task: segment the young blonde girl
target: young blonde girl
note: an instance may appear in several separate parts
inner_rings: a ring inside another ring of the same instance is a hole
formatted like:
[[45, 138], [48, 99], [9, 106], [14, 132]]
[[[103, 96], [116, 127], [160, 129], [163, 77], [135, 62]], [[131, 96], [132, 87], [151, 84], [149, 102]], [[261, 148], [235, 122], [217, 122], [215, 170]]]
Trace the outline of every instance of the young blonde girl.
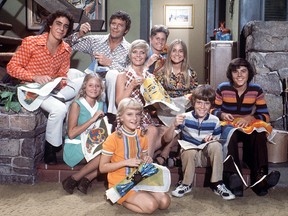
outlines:
[[[114, 186], [126, 177], [139, 166], [141, 162], [152, 163], [152, 158], [147, 154], [148, 148], [148, 142], [145, 133], [142, 129], [139, 129], [143, 107], [135, 98], [123, 98], [118, 105], [118, 109], [117, 118], [118, 126], [117, 130], [110, 135], [106, 140], [103, 145], [99, 168], [101, 173], [108, 173], [107, 177], [108, 177], [109, 188]], [[130, 210], [139, 213], [152, 213], [158, 209], [167, 209], [171, 202], [170, 197], [168, 194], [160, 192], [136, 191], [132, 189], [117, 202]]]
[[[75, 101], [71, 105], [68, 117], [68, 135], [65, 140], [65, 142], [63, 154], [63, 158], [66, 164], [73, 168], [77, 164], [84, 159], [84, 155], [82, 151], [81, 138], [81, 133], [85, 132], [87, 128], [91, 126], [100, 117], [104, 116], [103, 107], [103, 102], [100, 101], [102, 92], [103, 92], [104, 88], [101, 78], [96, 75], [92, 74], [87, 74], [83, 82], [82, 86]], [[72, 194], [76, 185], [80, 191], [86, 194], [91, 181], [98, 176], [98, 172], [99, 160], [100, 156], [98, 155], [86, 165], [78, 172], [69, 177], [62, 182], [63, 187], [68, 193]]]

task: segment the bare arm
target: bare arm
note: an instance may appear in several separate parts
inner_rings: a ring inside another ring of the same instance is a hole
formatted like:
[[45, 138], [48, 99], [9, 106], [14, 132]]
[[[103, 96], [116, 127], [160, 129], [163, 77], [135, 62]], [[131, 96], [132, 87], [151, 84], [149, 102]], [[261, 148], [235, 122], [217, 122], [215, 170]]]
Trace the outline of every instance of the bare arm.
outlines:
[[78, 125], [78, 120], [80, 109], [79, 105], [75, 102], [73, 102], [70, 109], [68, 117], [68, 135], [69, 139], [73, 139], [77, 136], [81, 134], [83, 132], [100, 117], [104, 116], [104, 114], [102, 110], [98, 110], [90, 119], [83, 124], [82, 125]]
[[185, 115], [178, 114], [180, 115], [177, 115], [173, 124], [167, 129], [165, 133], [164, 133], [162, 138], [165, 143], [168, 143], [172, 141], [177, 134], [175, 131], [176, 128], [180, 125], [184, 123]]

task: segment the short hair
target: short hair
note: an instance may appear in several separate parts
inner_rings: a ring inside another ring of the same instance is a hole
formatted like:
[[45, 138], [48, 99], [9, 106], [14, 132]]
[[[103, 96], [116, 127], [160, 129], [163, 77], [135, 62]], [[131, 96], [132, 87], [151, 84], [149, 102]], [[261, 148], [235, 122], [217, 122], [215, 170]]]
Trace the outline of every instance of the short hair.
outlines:
[[124, 11], [118, 11], [114, 13], [113, 13], [110, 18], [109, 21], [109, 25], [111, 25], [112, 21], [112, 20], [117, 19], [119, 19], [126, 22], [126, 27], [125, 31], [129, 31], [131, 26], [131, 19], [129, 15], [129, 14]]
[[228, 66], [226, 73], [226, 76], [230, 83], [233, 83], [232, 74], [232, 72], [237, 70], [238, 69], [242, 66], [246, 67], [248, 70], [248, 78], [247, 82], [250, 83], [253, 78], [255, 74], [254, 70], [250, 63], [246, 60], [242, 58], [236, 58], [232, 60]]
[[129, 57], [131, 61], [131, 55], [134, 49], [141, 48], [139, 49], [144, 49], [146, 54], [146, 61], [149, 56], [149, 51], [150, 49], [148, 44], [145, 40], [139, 39], [135, 40], [131, 43], [129, 50]]
[[150, 37], [152, 37], [156, 35], [157, 33], [161, 33], [161, 32], [165, 34], [166, 35], [166, 39], [167, 39], [170, 33], [167, 27], [168, 26], [162, 25], [154, 25], [151, 29], [150, 33]]
[[52, 25], [56, 18], [61, 17], [66, 17], [68, 19], [69, 23], [68, 29], [66, 34], [65, 37], [66, 37], [72, 32], [74, 23], [74, 19], [71, 13], [70, 13], [66, 11], [61, 10], [57, 10], [56, 12], [50, 14], [47, 18], [45, 27], [45, 31], [48, 32], [50, 31], [50, 26]]
[[202, 84], [204, 85], [199, 85], [193, 90], [191, 100], [192, 106], [194, 106], [197, 99], [199, 100], [208, 101], [212, 104], [210, 105], [213, 106], [215, 101], [216, 96], [216, 92], [215, 91], [211, 86], [207, 84]]
[[83, 82], [78, 94], [76, 98], [84, 97], [85, 99], [86, 95], [86, 89], [87, 83], [89, 80], [94, 78], [98, 80], [100, 84], [101, 88], [101, 92], [100, 93], [97, 97], [96, 100], [99, 101], [101, 99], [102, 95], [102, 94], [104, 91], [104, 85], [102, 80], [101, 77], [100, 78], [97, 74], [91, 73], [86, 75]]

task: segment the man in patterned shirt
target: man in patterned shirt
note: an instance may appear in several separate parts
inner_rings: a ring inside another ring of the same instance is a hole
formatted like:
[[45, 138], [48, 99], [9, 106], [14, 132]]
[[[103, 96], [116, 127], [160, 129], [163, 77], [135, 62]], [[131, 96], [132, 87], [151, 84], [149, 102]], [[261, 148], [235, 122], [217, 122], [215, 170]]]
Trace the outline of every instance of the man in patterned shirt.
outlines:
[[[72, 15], [64, 11], [56, 11], [47, 18], [46, 29], [47, 32], [43, 34], [35, 36], [30, 36], [23, 39], [22, 43], [8, 64], [7, 69], [8, 74], [24, 82], [33, 82], [41, 84], [45, 84], [58, 77], [67, 77], [67, 73], [70, 67], [71, 48], [67, 43], [63, 41], [63, 38], [72, 31], [74, 22]], [[62, 133], [63, 123], [68, 107], [66, 101], [71, 100], [76, 95], [77, 91], [73, 85], [74, 83], [68, 80], [67, 85], [63, 88], [62, 88], [58, 94], [53, 96], [51, 95], [45, 99], [43, 101], [40, 106], [43, 110], [49, 113], [47, 122], [45, 138], [46, 138], [44, 158], [45, 163], [50, 164], [57, 164], [56, 153], [59, 147], [62, 143]]]
[[93, 35], [83, 36], [87, 33], [91, 31], [91, 27], [89, 23], [85, 23], [81, 25], [79, 31], [68, 38], [67, 42], [71, 45], [73, 50], [81, 51], [90, 55], [92, 60], [96, 59], [99, 65], [104, 66], [109, 68], [108, 72], [107, 72], [105, 77], [106, 93], [108, 100], [108, 108], [107, 112], [114, 115], [117, 113], [117, 109], [115, 105], [115, 91], [116, 79], [119, 72], [123, 71], [126, 67], [128, 63], [128, 54], [130, 43], [126, 41], [124, 37], [128, 32], [131, 25], [131, 21], [130, 17], [126, 12], [122, 11], [118, 11], [111, 15], [109, 22], [110, 33], [107, 35]]

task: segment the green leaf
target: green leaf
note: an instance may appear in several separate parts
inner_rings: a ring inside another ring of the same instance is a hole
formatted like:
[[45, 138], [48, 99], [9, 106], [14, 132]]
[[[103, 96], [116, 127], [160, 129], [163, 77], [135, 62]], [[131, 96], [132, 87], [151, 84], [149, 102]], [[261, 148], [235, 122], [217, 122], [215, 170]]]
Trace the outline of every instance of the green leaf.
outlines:
[[11, 102], [10, 107], [11, 111], [12, 109], [13, 111], [18, 113], [21, 109], [21, 106], [19, 102]]
[[12, 97], [14, 93], [6, 91], [5, 91], [1, 93], [1, 98], [6, 98], [11, 96], [12, 94]]

